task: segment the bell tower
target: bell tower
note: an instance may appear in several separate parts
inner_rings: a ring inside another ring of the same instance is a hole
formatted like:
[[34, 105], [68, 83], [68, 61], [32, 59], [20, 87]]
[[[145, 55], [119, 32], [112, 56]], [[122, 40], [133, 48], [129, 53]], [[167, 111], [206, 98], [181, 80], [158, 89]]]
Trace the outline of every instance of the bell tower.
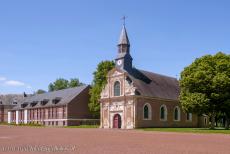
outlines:
[[124, 22], [120, 36], [119, 41], [117, 47], [118, 45], [118, 54], [116, 60], [115, 58], [116, 66], [117, 67], [126, 71], [129, 72], [132, 70], [132, 58], [130, 54], [130, 44], [127, 33], [125, 25], [125, 24]]

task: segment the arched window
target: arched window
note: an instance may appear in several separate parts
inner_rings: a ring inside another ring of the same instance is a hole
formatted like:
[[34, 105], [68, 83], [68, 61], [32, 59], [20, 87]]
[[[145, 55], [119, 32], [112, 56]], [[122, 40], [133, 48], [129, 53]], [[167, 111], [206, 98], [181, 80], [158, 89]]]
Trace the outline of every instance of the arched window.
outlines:
[[165, 105], [162, 105], [160, 108], [160, 119], [166, 121], [167, 119], [167, 109]]
[[180, 109], [177, 105], [174, 109], [174, 120], [176, 121], [180, 121]]
[[120, 96], [120, 92], [121, 94], [120, 89], [120, 82], [118, 81], [117, 80], [114, 84], [114, 96]]
[[146, 120], [151, 120], [151, 108], [150, 104], [145, 104], [143, 108], [143, 119]]

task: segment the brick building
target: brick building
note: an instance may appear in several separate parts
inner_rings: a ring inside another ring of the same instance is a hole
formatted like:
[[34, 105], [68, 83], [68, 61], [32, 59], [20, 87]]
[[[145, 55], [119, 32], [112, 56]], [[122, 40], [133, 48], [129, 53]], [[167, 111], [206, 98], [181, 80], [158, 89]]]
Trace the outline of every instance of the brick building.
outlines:
[[41, 94], [37, 94], [32, 96], [26, 97], [23, 101], [8, 112], [8, 123], [14, 123], [18, 124], [23, 123], [25, 124], [30, 123], [34, 123], [49, 126], [60, 126], [79, 125], [83, 121], [87, 119], [88, 121], [91, 117], [88, 107], [89, 99], [89, 90], [90, 86], [81, 86], [79, 87], [72, 88], [45, 93]]
[[179, 84], [177, 79], [163, 75], [138, 69], [132, 67], [132, 58], [130, 54], [130, 44], [125, 26], [123, 26], [118, 45], [118, 54], [115, 60], [116, 64], [116, 67], [108, 73], [107, 84], [102, 91], [100, 101], [101, 115], [100, 128], [115, 128], [130, 129], [142, 127], [206, 127], [208, 123], [208, 118], [204, 116], [200, 116], [190, 113], [184, 113], [182, 110], [178, 100], [179, 94]]
[[12, 109], [14, 107], [20, 102], [21, 102], [21, 99], [22, 101], [24, 97], [22, 96], [24, 95], [16, 94], [8, 94], [4, 95], [0, 95], [0, 122], [7, 122], [8, 118], [8, 110]]

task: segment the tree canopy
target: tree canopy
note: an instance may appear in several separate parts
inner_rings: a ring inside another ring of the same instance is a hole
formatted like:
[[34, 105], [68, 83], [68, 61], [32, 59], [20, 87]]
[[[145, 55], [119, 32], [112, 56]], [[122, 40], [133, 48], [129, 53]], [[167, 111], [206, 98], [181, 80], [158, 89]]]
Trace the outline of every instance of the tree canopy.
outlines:
[[97, 66], [97, 68], [95, 72], [93, 73], [94, 77], [92, 85], [92, 88], [90, 90], [90, 99], [89, 108], [91, 112], [94, 116], [96, 118], [98, 118], [100, 115], [100, 105], [99, 101], [101, 92], [107, 82], [107, 74], [110, 70], [114, 68], [115, 64], [113, 61], [101, 61]]
[[80, 82], [78, 78], [73, 78], [71, 79], [70, 80], [68, 86], [69, 87], [75, 87], [84, 85], [84, 83]]
[[36, 94], [41, 94], [46, 93], [46, 91], [41, 89], [38, 89], [36, 92]]
[[218, 54], [212, 55], [206, 55], [200, 58], [197, 58], [192, 64], [187, 67], [181, 72], [180, 83], [180, 89], [181, 87], [180, 96], [180, 102], [184, 111], [189, 112], [200, 114], [206, 114], [212, 117], [212, 129], [214, 126], [214, 121], [215, 115], [219, 112], [223, 112], [227, 115], [229, 115], [230, 109], [230, 68], [230, 55], [225, 54], [221, 52], [216, 53]]
[[83, 85], [85, 85], [81, 82], [80, 82], [78, 78], [73, 78], [69, 80], [67, 80], [63, 78], [59, 78], [57, 79], [52, 83], [50, 83], [48, 87], [49, 91], [54, 91], [63, 89], [75, 87]]

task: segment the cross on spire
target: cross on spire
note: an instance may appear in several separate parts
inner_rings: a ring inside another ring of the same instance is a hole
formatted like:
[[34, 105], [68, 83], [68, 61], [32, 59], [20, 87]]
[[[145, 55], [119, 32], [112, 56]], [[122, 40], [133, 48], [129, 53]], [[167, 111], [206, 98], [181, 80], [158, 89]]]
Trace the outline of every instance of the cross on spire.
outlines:
[[127, 18], [128, 17], [124, 16], [121, 18], [123, 21], [123, 25], [125, 25], [125, 21]]

